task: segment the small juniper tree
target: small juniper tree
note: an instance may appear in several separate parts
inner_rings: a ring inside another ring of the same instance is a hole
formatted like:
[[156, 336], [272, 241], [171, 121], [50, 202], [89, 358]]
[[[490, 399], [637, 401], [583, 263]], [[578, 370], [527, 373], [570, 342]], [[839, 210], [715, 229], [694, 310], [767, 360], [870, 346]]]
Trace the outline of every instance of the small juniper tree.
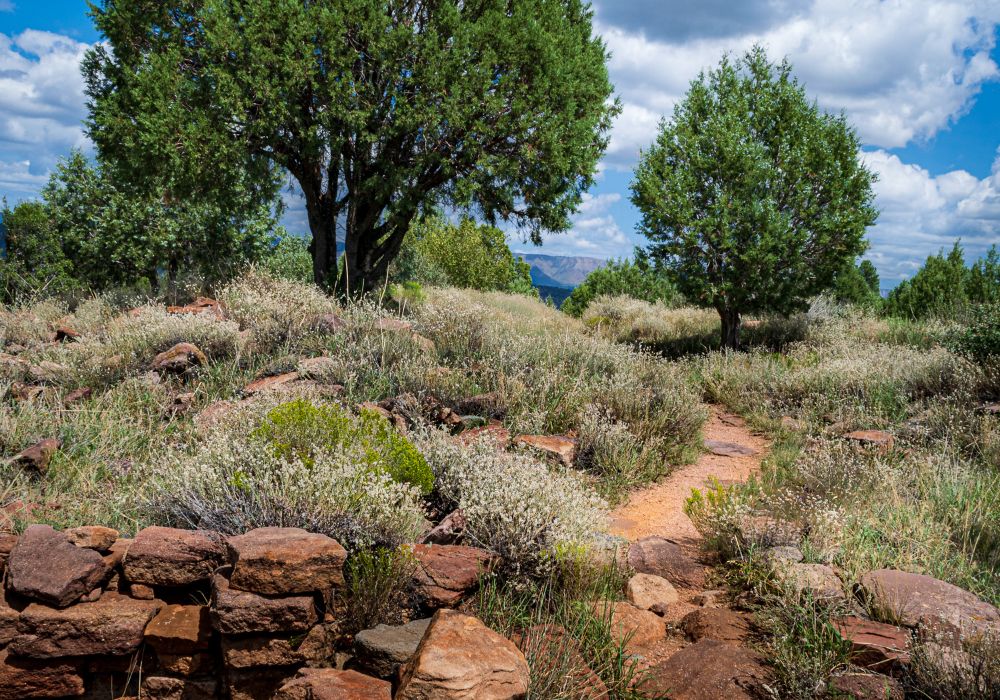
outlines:
[[789, 313], [804, 308], [809, 298], [829, 288], [842, 268], [865, 250], [865, 229], [877, 220], [872, 187], [875, 177], [859, 160], [859, 138], [843, 116], [826, 114], [807, 98], [788, 61], [772, 64], [763, 49], [757, 46], [737, 61], [725, 57], [716, 69], [697, 77], [670, 119], [663, 122], [654, 145], [643, 153], [632, 184], [632, 201], [641, 211], [640, 231], [651, 241], [649, 252], [671, 271], [680, 289], [690, 300], [717, 309], [722, 322], [722, 345], [737, 348], [743, 314], [765, 312]]

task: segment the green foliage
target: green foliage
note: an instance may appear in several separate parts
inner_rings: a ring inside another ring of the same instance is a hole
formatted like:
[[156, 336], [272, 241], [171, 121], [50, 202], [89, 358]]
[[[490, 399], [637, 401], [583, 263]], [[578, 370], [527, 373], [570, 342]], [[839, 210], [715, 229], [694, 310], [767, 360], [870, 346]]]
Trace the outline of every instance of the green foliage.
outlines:
[[965, 263], [963, 250], [957, 241], [946, 257], [942, 252], [928, 257], [924, 265], [910, 280], [906, 280], [891, 291], [886, 302], [886, 311], [891, 315], [912, 319], [925, 318], [933, 316], [953, 316], [967, 306], [969, 300], [966, 291], [966, 284], [968, 273]]
[[261, 2], [104, 0], [92, 9], [97, 29], [106, 39], [91, 50], [84, 65], [91, 110], [87, 129], [103, 157], [114, 162], [130, 181], [168, 183], [180, 198], [197, 191], [226, 202], [239, 188], [273, 192], [275, 168], [287, 172], [301, 185], [309, 213], [317, 283], [331, 284], [337, 274], [335, 235], [343, 230], [347, 249], [339, 291], [357, 293], [380, 289], [413, 219], [438, 204], [475, 208], [489, 221], [510, 220], [537, 241], [544, 231], [563, 231], [594, 177], [618, 104], [612, 101], [604, 43], [593, 34], [591, 6], [578, 0], [560, 0], [411, 3], [407, 0], [265, 0]]
[[833, 291], [834, 298], [841, 303], [848, 304], [867, 309], [878, 309], [882, 303], [879, 275], [873, 264], [867, 260], [863, 260], [860, 264], [848, 263], [837, 276]]
[[1000, 303], [980, 305], [972, 310], [970, 319], [962, 330], [953, 335], [951, 339], [951, 346], [959, 353], [975, 361], [983, 363], [995, 358], [1000, 358]]
[[1000, 303], [1000, 251], [994, 244], [988, 251], [986, 256], [977, 261], [971, 268], [966, 286], [969, 300], [974, 303]]
[[351, 556], [345, 565], [346, 593], [346, 611], [342, 624], [342, 631], [353, 634], [380, 624], [395, 625], [404, 623], [402, 612], [408, 605], [407, 590], [418, 562], [406, 546], [394, 550], [382, 548], [360, 551]]
[[805, 309], [810, 298], [830, 287], [845, 264], [865, 251], [864, 230], [877, 219], [872, 186], [875, 178], [858, 160], [859, 139], [844, 117], [822, 113], [793, 76], [790, 63], [772, 64], [759, 46], [737, 61], [724, 58], [717, 68], [696, 78], [671, 119], [663, 121], [656, 142], [643, 154], [632, 184], [632, 202], [642, 211], [640, 230], [651, 242], [649, 253], [670, 270], [681, 292], [694, 303], [717, 309], [723, 321], [722, 336], [725, 347], [738, 346], [741, 314], [771, 312], [786, 314]]
[[6, 231], [6, 256], [0, 259], [0, 302], [9, 303], [24, 299], [32, 294], [57, 295], [77, 289], [79, 285], [73, 274], [73, 266], [60, 245], [59, 237], [52, 224], [48, 207], [42, 202], [24, 202], [11, 209], [4, 202], [0, 223]]
[[457, 226], [438, 214], [416, 223], [404, 243], [402, 257], [406, 267], [397, 272], [397, 277], [432, 284], [444, 284], [483, 291], [500, 291], [536, 295], [531, 283], [530, 266], [512, 253], [501, 230], [492, 226], [480, 225], [466, 217]]
[[420, 304], [426, 300], [426, 295], [420, 283], [413, 281], [406, 281], [391, 285], [389, 289], [389, 295], [392, 299], [401, 309], [410, 308]]
[[274, 277], [295, 282], [311, 283], [313, 279], [312, 261], [308, 248], [308, 242], [303, 238], [290, 234], [281, 227], [276, 232], [277, 241], [269, 252], [265, 254], [262, 260], [262, 267], [269, 274]]
[[361, 445], [365, 463], [374, 470], [387, 473], [395, 481], [416, 486], [426, 495], [431, 492], [434, 482], [433, 474], [425, 459], [408, 440], [397, 432], [385, 418], [371, 411], [364, 410], [356, 417], [337, 407], [317, 404], [301, 399], [278, 406], [269, 412], [264, 422], [255, 432], [255, 436], [271, 443], [279, 456], [287, 459], [298, 458], [308, 466], [319, 451], [338, 451], [349, 445]]
[[590, 303], [599, 296], [625, 296], [653, 303], [660, 302], [668, 306], [676, 305], [681, 299], [680, 295], [675, 286], [663, 272], [655, 269], [644, 256], [640, 256], [634, 261], [630, 260], [610, 261], [604, 266], [590, 273], [581, 285], [576, 288], [564, 302], [561, 308], [564, 312], [576, 317], [581, 317]]

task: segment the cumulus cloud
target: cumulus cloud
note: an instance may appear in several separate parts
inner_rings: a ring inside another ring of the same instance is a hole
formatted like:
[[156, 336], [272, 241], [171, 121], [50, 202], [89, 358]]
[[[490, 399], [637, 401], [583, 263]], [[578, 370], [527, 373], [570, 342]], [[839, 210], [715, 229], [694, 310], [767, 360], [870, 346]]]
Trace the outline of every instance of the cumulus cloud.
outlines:
[[701, 0], [696, 3], [685, 0], [604, 0], [597, 3], [596, 15], [602, 23], [617, 26], [632, 32], [667, 41], [683, 41], [693, 38], [718, 38], [744, 34], [749, 32], [765, 30], [777, 22], [802, 12], [811, 4], [811, 0], [741, 0], [737, 3], [730, 0]]
[[12, 37], [0, 33], [0, 158], [7, 163], [0, 165], [4, 190], [11, 193], [33, 193], [59, 157], [65, 156], [72, 148], [90, 148], [82, 127], [85, 111], [84, 85], [80, 70], [80, 64], [88, 45], [57, 34], [29, 29]]
[[634, 246], [630, 238], [622, 229], [618, 221], [611, 211], [611, 207], [622, 200], [622, 195], [616, 192], [594, 195], [585, 193], [578, 213], [572, 218], [572, 226], [568, 232], [547, 237], [541, 248], [518, 245], [519, 241], [513, 240], [514, 246], [519, 252], [592, 257], [600, 258], [627, 257], [632, 254]]
[[792, 2], [731, 3], [732, 11], [716, 10], [717, 16], [743, 24], [720, 38], [712, 16], [703, 17], [700, 9], [684, 15], [699, 23], [701, 30], [687, 29], [680, 34], [646, 31], [645, 27], [668, 26], [675, 2], [666, 2], [659, 12], [650, 7], [645, 15], [620, 8], [618, 0], [600, 0], [596, 15], [612, 56], [609, 70], [626, 107], [616, 125], [609, 154], [613, 166], [631, 168], [639, 149], [652, 142], [659, 116], [668, 116], [699, 71], [716, 65], [725, 52], [741, 53], [757, 42], [767, 47], [773, 57], [788, 56], [810, 94], [828, 111], [846, 111], [867, 144], [886, 148], [901, 147], [912, 141], [929, 138], [965, 113], [985, 82], [1000, 77], [1000, 69], [989, 56], [1000, 11], [998, 3], [955, 0], [816, 0], [809, 6]]
[[980, 179], [967, 172], [960, 170], [934, 176], [919, 166], [902, 162], [899, 157], [880, 149], [863, 155], [867, 165], [880, 175], [875, 189], [881, 213], [878, 223], [870, 232], [872, 247], [867, 256], [877, 265], [884, 280], [892, 283], [913, 275], [926, 258], [942, 249], [948, 249], [960, 238], [968, 260], [979, 258], [1000, 236], [1000, 152], [988, 178]]

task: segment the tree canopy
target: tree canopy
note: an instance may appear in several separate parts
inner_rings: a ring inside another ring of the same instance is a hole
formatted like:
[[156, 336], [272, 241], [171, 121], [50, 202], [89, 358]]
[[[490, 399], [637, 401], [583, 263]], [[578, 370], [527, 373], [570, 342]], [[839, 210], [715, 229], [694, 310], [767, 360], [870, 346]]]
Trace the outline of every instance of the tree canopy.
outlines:
[[560, 307], [565, 313], [578, 317], [582, 316], [587, 307], [595, 298], [605, 295], [622, 295], [650, 302], [673, 303], [681, 299], [676, 287], [662, 270], [656, 269], [645, 255], [639, 254], [634, 261], [630, 260], [611, 261], [590, 273], [580, 286], [576, 287]]
[[726, 56], [716, 68], [694, 80], [685, 98], [676, 106], [672, 119], [663, 121], [655, 143], [642, 154], [632, 185], [632, 201], [641, 211], [640, 231], [650, 240], [649, 253], [671, 271], [680, 290], [693, 302], [718, 309], [722, 322], [722, 340], [725, 347], [738, 347], [742, 314], [758, 312], [789, 313], [804, 308], [809, 298], [829, 288], [846, 263], [858, 257], [865, 250], [865, 229], [877, 220], [872, 187], [875, 177], [859, 160], [860, 140], [842, 115], [825, 114], [806, 95], [787, 60], [777, 65], [769, 61], [763, 48], [756, 47], [736, 61]]
[[954, 316], [970, 305], [1000, 303], [1000, 253], [995, 245], [970, 267], [966, 267], [965, 254], [958, 240], [946, 256], [943, 251], [928, 257], [924, 264], [911, 279], [905, 280], [890, 292], [886, 302], [886, 311], [892, 315], [905, 318], [918, 319], [933, 316]]
[[[593, 33], [591, 8], [581, 0], [445, 0], [434, 3], [409, 0], [104, 0], [92, 10], [98, 28], [108, 39], [91, 50], [85, 64], [90, 105], [89, 132], [103, 157], [136, 182], [167, 183], [177, 197], [191, 192], [225, 201], [232, 190], [273, 191], [275, 170], [289, 172], [303, 190], [308, 215], [315, 281], [351, 293], [381, 285], [415, 217], [438, 204], [467, 209], [491, 223], [508, 219], [537, 242], [543, 232], [563, 230], [592, 180], [617, 108], [607, 74], [605, 46]], [[338, 277], [336, 235], [344, 235], [345, 257]]]

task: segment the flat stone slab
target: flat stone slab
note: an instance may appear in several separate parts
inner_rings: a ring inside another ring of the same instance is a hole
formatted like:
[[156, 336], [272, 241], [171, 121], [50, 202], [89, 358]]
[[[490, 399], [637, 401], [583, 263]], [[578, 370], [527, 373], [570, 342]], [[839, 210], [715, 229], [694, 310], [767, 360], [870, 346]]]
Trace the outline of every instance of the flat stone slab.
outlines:
[[910, 662], [911, 632], [903, 628], [863, 619], [855, 616], [848, 616], [831, 620], [832, 624], [842, 638], [851, 643], [852, 647], [851, 662], [856, 665], [883, 673], [895, 673]]
[[253, 530], [242, 535], [228, 538], [227, 543], [233, 567], [230, 585], [235, 588], [265, 595], [290, 595], [324, 591], [344, 585], [343, 567], [348, 554], [340, 544], [330, 537], [296, 528], [267, 527]]
[[141, 530], [129, 547], [123, 563], [125, 577], [129, 582], [155, 586], [180, 587], [208, 580], [216, 569], [225, 563], [227, 552], [222, 536], [214, 531], [198, 530], [187, 530], [154, 526]]
[[767, 678], [767, 670], [761, 657], [750, 650], [715, 640], [705, 639], [678, 651], [666, 661], [650, 668], [646, 678], [638, 688], [650, 697], [663, 697], [680, 700], [752, 700], [758, 696], [757, 691]]
[[706, 450], [715, 455], [729, 457], [752, 456], [757, 454], [757, 451], [752, 448], [734, 443], [714, 440], [704, 440], [704, 446]]
[[631, 544], [628, 551], [628, 563], [636, 572], [651, 574], [662, 577], [677, 587], [699, 589], [705, 586], [705, 567], [690, 557], [679, 544], [667, 539], [653, 536], [641, 539]]
[[355, 646], [358, 652], [356, 660], [361, 663], [365, 670], [380, 678], [391, 678], [402, 664], [407, 663], [414, 654], [430, 623], [431, 617], [397, 626], [379, 625], [374, 628], [359, 632], [355, 638]]
[[27, 529], [14, 546], [9, 556], [7, 567], [8, 586], [13, 592], [33, 600], [61, 607], [69, 605], [88, 594], [102, 583], [108, 574], [108, 567], [99, 552], [73, 545], [65, 535], [46, 525], [32, 525]]
[[306, 668], [301, 669], [296, 677], [281, 686], [275, 696], [275, 700], [391, 700], [392, 687], [390, 682], [370, 677], [352, 670], [346, 670]]
[[228, 580], [219, 574], [213, 578], [213, 623], [216, 629], [225, 634], [274, 633], [292, 633], [305, 632], [319, 622], [313, 596], [300, 596], [272, 598], [230, 588]]

